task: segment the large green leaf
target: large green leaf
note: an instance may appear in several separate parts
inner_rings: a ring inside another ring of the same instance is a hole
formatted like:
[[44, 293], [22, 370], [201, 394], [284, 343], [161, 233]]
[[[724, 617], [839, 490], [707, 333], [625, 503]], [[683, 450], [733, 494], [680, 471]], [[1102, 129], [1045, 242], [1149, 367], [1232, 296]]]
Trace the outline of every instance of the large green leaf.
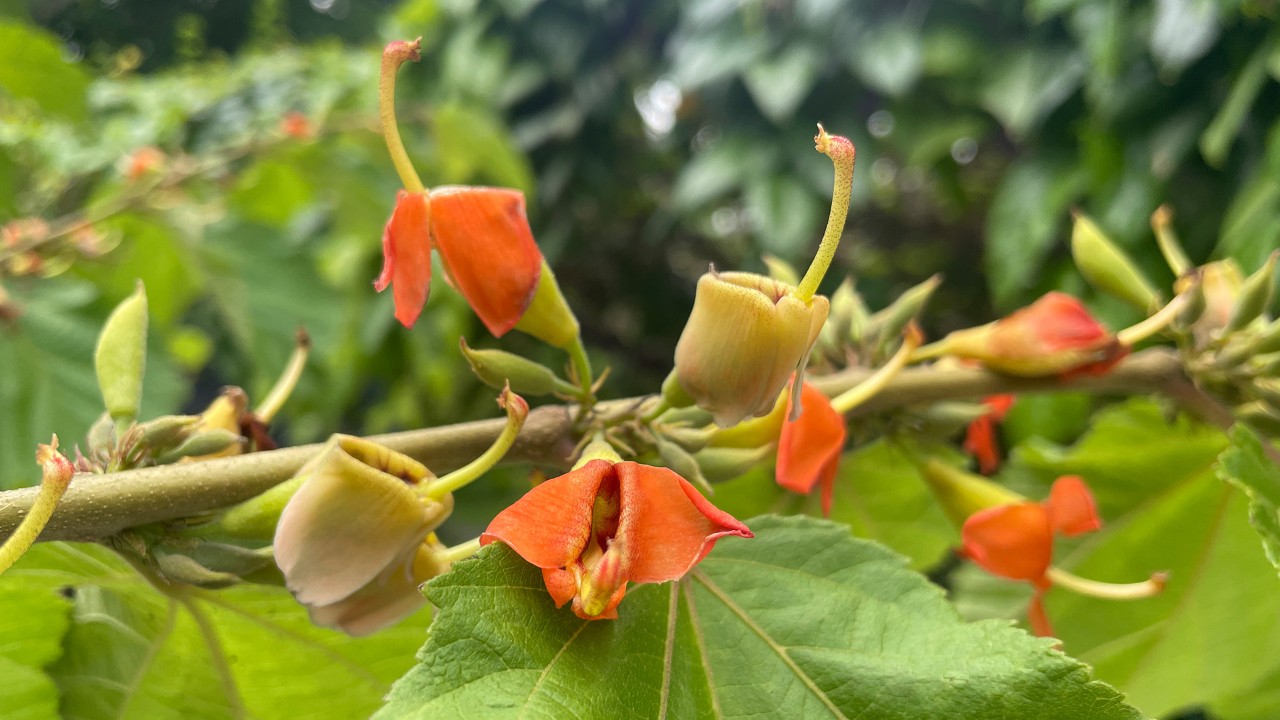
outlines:
[[538, 571], [501, 544], [486, 549], [474, 560], [429, 584], [427, 594], [440, 609], [417, 667], [395, 685], [378, 718], [501, 717], [647, 718], [741, 717], [764, 718], [1074, 718], [1098, 720], [1141, 717], [1113, 689], [1092, 679], [1086, 666], [1051, 649], [1047, 641], [1034, 639], [999, 622], [963, 624], [937, 588], [904, 567], [903, 559], [872, 543], [851, 538], [844, 527], [814, 519], [765, 517], [752, 522], [756, 540], [725, 540], [690, 576], [681, 582], [633, 587], [620, 607], [620, 620], [587, 622], [553, 606]]
[[[249, 585], [213, 592], [177, 587], [167, 594], [159, 592], [113, 552], [97, 546], [60, 543], [38, 546], [0, 580], [0, 599], [7, 592], [38, 600], [24, 630], [36, 661], [61, 655], [48, 669], [60, 693], [59, 716], [68, 720], [259, 717], [322, 718], [366, 716], [378, 703], [392, 681], [410, 666], [412, 652], [421, 642], [427, 611], [396, 627], [361, 640], [310, 625], [305, 612], [283, 589]], [[0, 698], [10, 693], [7, 674]], [[6, 631], [0, 646], [9, 644], [13, 637]]]
[[0, 91], [16, 98], [34, 101], [44, 112], [73, 120], [83, 119], [86, 113], [86, 93], [88, 86], [88, 78], [79, 67], [66, 61], [59, 42], [54, 36], [40, 29], [13, 22], [0, 22]]
[[[1215, 479], [1214, 463], [1226, 443], [1220, 432], [1185, 420], [1170, 421], [1160, 407], [1149, 401], [1132, 401], [1097, 415], [1090, 433], [1069, 449], [1042, 442], [1019, 447], [1009, 474], [1031, 497], [1043, 497], [1052, 478], [1062, 474], [1081, 474], [1095, 491], [1105, 529], [1073, 545], [1062, 543], [1054, 562], [1084, 577], [1111, 582], [1137, 582], [1157, 570], [1170, 572], [1166, 590], [1155, 598], [1124, 602], [1085, 597], [1057, 588], [1046, 597], [1049, 616], [1067, 651], [1093, 665], [1099, 677], [1122, 689], [1134, 705], [1155, 716], [1195, 706], [1207, 706], [1227, 720], [1250, 716], [1226, 714], [1228, 703], [1264, 689], [1280, 672], [1280, 658], [1272, 650], [1280, 632], [1280, 586], [1248, 523], [1245, 498]], [[1005, 613], [1011, 608], [1007, 581], [989, 580], [977, 570], [960, 574], [956, 590], [970, 617], [987, 617], [990, 610]], [[1280, 713], [1280, 705], [1270, 706], [1271, 718]]]
[[1221, 456], [1218, 471], [1221, 478], [1241, 489], [1250, 500], [1249, 511], [1250, 521], [1261, 537], [1267, 557], [1280, 570], [1280, 469], [1274, 460], [1267, 456], [1262, 443], [1257, 436], [1242, 426], [1238, 426], [1232, 434], [1232, 447]]
[[[882, 441], [877, 441], [847, 453], [842, 457], [834, 487], [830, 519], [848, 525], [855, 536], [877, 541], [906, 556], [914, 569], [923, 570], [935, 566], [957, 539], [957, 534], [929, 492], [909, 457]], [[801, 512], [816, 517], [822, 515], [818, 490], [808, 496], [801, 496], [782, 488], [775, 482], [771, 471], [761, 469], [717, 486], [712, 502], [737, 517], [749, 517], [766, 513]]]
[[61, 640], [68, 626], [69, 605], [65, 600], [50, 593], [6, 582], [0, 578], [0, 627], [0, 678], [0, 708], [5, 708], [5, 717], [10, 720], [41, 720], [56, 716], [58, 704], [57, 686], [43, 669], [57, 658], [61, 651]]

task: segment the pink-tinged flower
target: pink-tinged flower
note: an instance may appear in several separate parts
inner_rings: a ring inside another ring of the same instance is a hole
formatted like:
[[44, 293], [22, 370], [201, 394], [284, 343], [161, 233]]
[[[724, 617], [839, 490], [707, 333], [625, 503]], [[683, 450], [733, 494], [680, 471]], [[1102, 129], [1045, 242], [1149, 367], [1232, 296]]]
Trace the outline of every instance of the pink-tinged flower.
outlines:
[[953, 332], [939, 343], [939, 351], [964, 359], [976, 360], [991, 370], [1021, 377], [1070, 376], [1085, 374], [1103, 374], [1123, 358], [1127, 350], [1110, 331], [1093, 317], [1078, 299], [1060, 292], [1050, 292], [1032, 304], [988, 325]]
[[[803, 383], [800, 394], [801, 412], [796, 419], [784, 421], [779, 438], [776, 467], [776, 479], [779, 485], [797, 493], [808, 494], [817, 486], [821, 486], [821, 502], [824, 515], [830, 514], [834, 481], [846, 437], [844, 417], [838, 413], [824, 394], [808, 383]], [[788, 397], [786, 418], [792, 417], [792, 400]]]
[[1016, 397], [1010, 393], [988, 396], [983, 402], [989, 409], [987, 413], [970, 423], [967, 429], [963, 447], [977, 459], [980, 471], [984, 474], [992, 474], [998, 469], [1000, 462], [1000, 453], [996, 435], [996, 425], [1002, 421], [1014, 404]]
[[494, 518], [481, 538], [482, 546], [500, 540], [543, 571], [544, 582], [558, 608], [571, 601], [574, 613], [586, 620], [617, 618], [616, 608], [625, 594], [627, 583], [656, 583], [680, 579], [711, 551], [717, 539], [729, 535], [751, 538], [754, 534], [742, 523], [710, 504], [693, 486], [672, 470], [635, 463], [595, 459], [568, 473], [540, 484]]

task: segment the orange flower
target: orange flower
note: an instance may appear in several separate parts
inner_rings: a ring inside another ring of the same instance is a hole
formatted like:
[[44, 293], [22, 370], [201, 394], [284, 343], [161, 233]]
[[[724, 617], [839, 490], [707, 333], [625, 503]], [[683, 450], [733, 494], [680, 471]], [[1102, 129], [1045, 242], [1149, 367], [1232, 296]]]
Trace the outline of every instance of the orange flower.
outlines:
[[978, 461], [981, 472], [989, 475], [998, 469], [1000, 461], [999, 449], [996, 436], [996, 424], [1002, 421], [1016, 400], [1016, 396], [1008, 393], [986, 397], [983, 402], [991, 410], [969, 424], [963, 446], [966, 451], [974, 455]]
[[962, 529], [963, 554], [985, 570], [997, 576], [1031, 583], [1036, 590], [1027, 613], [1036, 635], [1047, 636], [1053, 633], [1043, 606], [1043, 594], [1052, 585], [1055, 575], [1061, 580], [1075, 576], [1051, 569], [1054, 533], [1072, 536], [1098, 530], [1102, 526], [1092, 494], [1079, 476], [1064, 476], [1057, 479], [1051, 488], [1049, 498], [1043, 504], [1029, 501], [998, 505], [975, 512], [964, 522]]
[[379, 292], [392, 284], [398, 321], [412, 328], [429, 294], [431, 277], [430, 253], [433, 246], [439, 252], [449, 283], [457, 288], [491, 332], [499, 337], [516, 326], [530, 306], [542, 275], [543, 260], [526, 219], [524, 197], [519, 191], [500, 188], [450, 186], [416, 194], [401, 190], [383, 236], [384, 267], [374, 286]]
[[165, 154], [160, 150], [152, 146], [143, 146], [125, 158], [122, 173], [129, 182], [136, 182], [145, 176], [158, 171], [162, 168], [166, 160]]
[[1015, 376], [1034, 377], [1057, 375], [1104, 374], [1127, 353], [1114, 334], [1094, 319], [1078, 299], [1060, 292], [1050, 292], [1032, 304], [988, 325], [953, 332], [939, 343], [938, 352], [978, 361], [991, 370]]
[[[846, 437], [845, 420], [832, 406], [830, 401], [824, 394], [808, 383], [803, 383], [800, 394], [801, 412], [797, 419], [784, 422], [779, 438], [775, 480], [783, 487], [798, 493], [809, 494], [817, 484], [821, 486], [821, 502], [824, 515], [830, 514], [834, 481]], [[792, 401], [788, 392], [786, 417], [790, 418], [792, 413]]]
[[518, 501], [497, 515], [480, 538], [483, 545], [502, 540], [526, 560], [543, 569], [544, 582], [558, 608], [571, 600], [574, 613], [584, 619], [614, 619], [628, 582], [655, 583], [678, 579], [690, 571], [713, 547], [717, 539], [729, 535], [751, 538], [754, 534], [742, 523], [705, 500], [692, 485], [670, 469], [594, 458], [571, 472], [539, 484]]
[[292, 111], [283, 116], [280, 123], [280, 128], [283, 133], [290, 137], [297, 139], [310, 139], [313, 135], [314, 131], [310, 121], [302, 112]]

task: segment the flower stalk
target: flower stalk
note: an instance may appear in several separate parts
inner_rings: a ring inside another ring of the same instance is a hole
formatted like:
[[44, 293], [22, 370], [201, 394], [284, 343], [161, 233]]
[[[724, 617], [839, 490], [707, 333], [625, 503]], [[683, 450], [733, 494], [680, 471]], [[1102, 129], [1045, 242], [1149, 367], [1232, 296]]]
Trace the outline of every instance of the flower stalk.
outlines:
[[388, 44], [383, 51], [379, 84], [379, 114], [382, 130], [390, 156], [405, 188], [412, 193], [422, 193], [426, 189], [415, 169], [404, 147], [398, 128], [395, 110], [395, 97], [396, 75], [400, 65], [407, 61], [418, 62], [421, 58], [421, 37], [411, 41], [396, 41]]

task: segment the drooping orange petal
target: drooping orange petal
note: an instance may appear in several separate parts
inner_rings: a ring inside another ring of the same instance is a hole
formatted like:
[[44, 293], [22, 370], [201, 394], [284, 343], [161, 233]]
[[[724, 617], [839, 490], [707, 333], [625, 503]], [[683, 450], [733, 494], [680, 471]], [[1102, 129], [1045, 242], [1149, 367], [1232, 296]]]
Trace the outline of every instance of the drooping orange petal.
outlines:
[[1068, 536], [1073, 536], [1095, 531], [1101, 528], [1101, 520], [1097, 512], [1095, 500], [1090, 490], [1079, 476], [1069, 475], [1058, 478], [1051, 488], [1049, 498], [1045, 503], [1053, 530]]
[[670, 581], [682, 577], [712, 549], [716, 540], [729, 534], [749, 538], [754, 535], [745, 525], [708, 502], [695, 488], [672, 470], [624, 461], [614, 466], [619, 478], [621, 513], [616, 539], [627, 548], [627, 579], [638, 583]]
[[821, 505], [824, 516], [830, 517], [833, 499], [834, 482], [837, 474], [840, 457], [839, 452], [824, 465], [820, 474], [819, 483], [821, 490]]
[[431, 193], [432, 214], [431, 235], [454, 284], [493, 335], [500, 337], [515, 326], [532, 301], [541, 275], [542, 255], [535, 242], [526, 217], [524, 196], [519, 191], [501, 188], [451, 186], [434, 189]]
[[999, 468], [1000, 457], [995, 432], [995, 421], [991, 415], [986, 415], [975, 420], [969, 424], [963, 446], [964, 450], [972, 455], [977, 459], [980, 472], [987, 475], [991, 474]]
[[1051, 637], [1055, 635], [1046, 611], [1043, 600], [1045, 589], [1038, 587], [1031, 600], [1027, 610], [1028, 622], [1034, 634], [1039, 637]]
[[991, 411], [987, 414], [996, 422], [1002, 422], [1015, 403], [1018, 396], [1011, 394], [996, 394], [984, 398], [983, 402]]
[[971, 515], [962, 526], [963, 553], [989, 573], [1015, 580], [1041, 581], [1051, 562], [1053, 537], [1048, 512], [1041, 504], [1028, 502], [988, 508]]
[[601, 483], [612, 471], [610, 461], [592, 460], [580, 468], [537, 485], [516, 502], [498, 514], [479, 538], [482, 546], [498, 540], [504, 542], [530, 563], [544, 569], [563, 568], [577, 561], [591, 536], [593, 507]]
[[382, 244], [384, 263], [381, 273], [374, 283], [375, 289], [380, 293], [392, 284], [395, 303], [395, 316], [404, 326], [411, 328], [420, 314], [429, 294], [431, 278], [431, 250], [429, 228], [431, 212], [430, 203], [425, 193], [412, 193], [402, 190], [398, 193], [396, 205], [384, 229]]
[[[794, 421], [785, 422], [780, 433], [776, 466], [776, 479], [779, 485], [795, 492], [808, 494], [821, 481], [828, 483], [834, 479], [835, 470], [846, 439], [846, 430], [843, 417], [834, 409], [825, 395], [808, 383], [803, 383], [800, 395], [802, 414]], [[791, 413], [791, 401], [788, 400], [787, 418]], [[824, 483], [824, 494], [829, 495], [829, 490]]]
[[1050, 292], [1026, 308], [1011, 315], [1008, 321], [1019, 320], [1035, 328], [1036, 334], [1048, 351], [1085, 348], [1107, 343], [1112, 337], [1108, 330], [1094, 318], [1080, 300], [1070, 295], [1059, 292]]

